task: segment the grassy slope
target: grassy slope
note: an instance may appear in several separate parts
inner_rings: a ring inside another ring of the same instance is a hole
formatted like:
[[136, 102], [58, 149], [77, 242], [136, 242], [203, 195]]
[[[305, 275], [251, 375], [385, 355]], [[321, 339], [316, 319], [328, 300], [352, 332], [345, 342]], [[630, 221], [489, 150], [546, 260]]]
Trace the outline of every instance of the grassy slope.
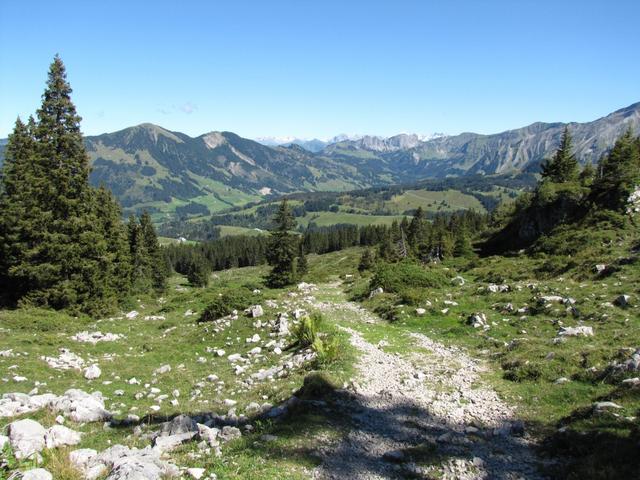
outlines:
[[[261, 285], [264, 266], [218, 272], [208, 288], [192, 289], [181, 276], [173, 277], [164, 298], [142, 296], [133, 306], [141, 315], [135, 319], [108, 319], [74, 318], [62, 313], [36, 309], [0, 310], [0, 350], [11, 349], [20, 355], [10, 358], [0, 357], [0, 370], [4, 379], [0, 384], [0, 394], [17, 391], [28, 392], [39, 382], [38, 391], [60, 394], [71, 387], [89, 391], [100, 390], [107, 399], [106, 406], [121, 418], [132, 412], [141, 416], [151, 413], [150, 407], [158, 402], [151, 398], [133, 399], [136, 392], [149, 391], [142, 386], [149, 383], [170, 397], [160, 404], [161, 410], [145, 419], [145, 423], [156, 429], [155, 424], [175, 414], [211, 411], [223, 414], [230, 410], [222, 401], [227, 398], [238, 400], [237, 410], [240, 414], [250, 402], [279, 404], [302, 386], [309, 369], [296, 370], [286, 377], [245, 387], [239, 383], [228, 360], [206, 352], [207, 348], [221, 348], [230, 353], [246, 353], [256, 345], [244, 342], [256, 332], [268, 340], [268, 328], [256, 329], [253, 319], [242, 316], [221, 333], [214, 333], [211, 324], [196, 324], [197, 316], [217, 293], [228, 288], [236, 290], [244, 285], [261, 288], [263, 293], [255, 295], [254, 303], [262, 303], [266, 299], [275, 299], [280, 303], [287, 297], [288, 290], [267, 290]], [[321, 409], [307, 410], [301, 406], [293, 423], [254, 422], [256, 432], [226, 445], [221, 459], [200, 454], [195, 443], [184, 446], [172, 455], [178, 465], [203, 466], [216, 473], [220, 479], [253, 479], [308, 478], [308, 470], [317, 460], [311, 453], [303, 455], [303, 447], [309, 449], [317, 437], [327, 439], [340, 433], [330, 425], [337, 415]], [[104, 429], [102, 424], [75, 425], [71, 422], [67, 425], [86, 434], [78, 448], [102, 449], [117, 443], [141, 447], [149, 442], [130, 435], [131, 428]], [[97, 380], [87, 382], [79, 371], [50, 369], [40, 356], [56, 356], [63, 347], [100, 366], [103, 375]], [[341, 384], [351, 376], [354, 354], [343, 333], [335, 331], [332, 321], [327, 321], [320, 330], [340, 338], [342, 354], [336, 362], [323, 368], [330, 381]], [[68, 466], [68, 448], [47, 452], [44, 465], [60, 480], [73, 480], [81, 478]], [[94, 345], [76, 342], [68, 337], [82, 330], [119, 333], [127, 339]], [[310, 256], [312, 277], [329, 279], [325, 261], [316, 256]], [[54, 424], [54, 415], [43, 410], [22, 416], [35, 419], [47, 427]], [[279, 363], [279, 356], [268, 352], [265, 358], [250, 366], [250, 372]], [[266, 444], [259, 439], [262, 433], [278, 434], [278, 441]], [[174, 389], [180, 390], [179, 407], [173, 407], [168, 403]], [[171, 364], [172, 372], [154, 376], [154, 370], [164, 364]], [[219, 382], [194, 386], [213, 373], [219, 376]], [[277, 310], [265, 308], [265, 319], [273, 319]], [[144, 320], [145, 315], [163, 315], [165, 320]], [[0, 431], [4, 429], [14, 419], [0, 419]], [[10, 379], [15, 375], [25, 376], [29, 380], [18, 383]], [[129, 385], [127, 379], [138, 378], [142, 385]], [[195, 387], [203, 392], [200, 396], [192, 397]], [[114, 396], [115, 390], [124, 390], [124, 396]], [[193, 316], [184, 316], [187, 309], [197, 313]], [[205, 357], [206, 363], [197, 362], [199, 357]]]

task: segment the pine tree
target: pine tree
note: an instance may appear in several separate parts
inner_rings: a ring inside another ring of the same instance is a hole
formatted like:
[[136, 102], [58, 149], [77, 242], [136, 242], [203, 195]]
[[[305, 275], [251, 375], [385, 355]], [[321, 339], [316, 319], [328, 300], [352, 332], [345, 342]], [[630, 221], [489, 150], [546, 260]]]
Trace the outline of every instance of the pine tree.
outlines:
[[560, 145], [558, 149], [551, 160], [547, 160], [541, 167], [541, 177], [555, 183], [560, 183], [576, 181], [579, 173], [579, 166], [573, 150], [572, 138], [567, 126], [565, 128], [561, 140]]
[[424, 213], [422, 207], [418, 207], [415, 212], [413, 217], [409, 225], [407, 233], [407, 238], [410, 245], [414, 247], [422, 240], [425, 234], [426, 226], [426, 221]]
[[140, 224], [134, 215], [130, 215], [127, 226], [128, 239], [131, 262], [131, 284], [135, 292], [147, 292], [151, 287], [151, 268], [149, 255], [146, 248], [144, 233]]
[[593, 183], [591, 193], [593, 200], [600, 206], [616, 210], [624, 210], [630, 193], [640, 182], [640, 150], [638, 146], [638, 140], [634, 138], [630, 128], [617, 140], [612, 150], [601, 160], [598, 170], [598, 175]]
[[299, 247], [299, 252], [296, 265], [296, 270], [297, 274], [300, 278], [308, 273], [308, 262], [305, 254], [304, 247], [303, 243], [301, 241]]
[[456, 231], [454, 244], [452, 254], [456, 257], [465, 257], [473, 254], [473, 249], [466, 229], [462, 228], [458, 228]]
[[14, 299], [25, 303], [97, 313], [113, 307], [114, 294], [110, 289], [108, 277], [110, 269], [107, 243], [102, 234], [95, 203], [95, 191], [88, 184], [89, 165], [79, 125], [80, 119], [70, 98], [71, 90], [62, 61], [57, 56], [51, 65], [41, 107], [37, 112], [37, 122], [30, 121], [26, 136], [23, 126], [17, 125], [16, 135], [8, 155], [14, 158], [4, 181], [6, 194], [4, 201], [15, 204], [14, 211], [24, 213], [19, 218], [8, 216], [8, 226], [1, 229], [14, 233], [3, 237], [3, 251], [9, 252], [8, 267], [2, 267], [11, 283]]
[[594, 167], [591, 163], [587, 163], [584, 167], [580, 173], [579, 178], [581, 185], [586, 187], [590, 186], [593, 182], [596, 176], [596, 171]]
[[140, 226], [147, 259], [148, 269], [147, 273], [150, 277], [150, 283], [153, 288], [158, 291], [163, 291], [166, 287], [166, 279], [169, 274], [169, 269], [159, 243], [156, 232], [151, 220], [149, 213], [145, 210], [140, 218]]
[[196, 255], [189, 260], [187, 267], [187, 277], [189, 282], [196, 287], [205, 287], [208, 285], [210, 276], [210, 271], [204, 258], [200, 256]]
[[295, 221], [286, 199], [284, 199], [280, 205], [273, 221], [275, 226], [271, 232], [271, 236], [267, 258], [269, 265], [273, 266], [267, 278], [267, 282], [269, 286], [277, 288], [283, 287], [294, 283], [296, 279], [296, 270], [295, 259], [297, 251], [297, 241], [294, 235], [290, 232], [295, 226]]
[[36, 165], [34, 160], [35, 144], [33, 137], [34, 121], [32, 117], [26, 125], [18, 117], [13, 133], [9, 136], [5, 151], [5, 156], [0, 187], [0, 258], [0, 299], [5, 303], [15, 303], [28, 289], [28, 279], [18, 275], [16, 269], [23, 261], [28, 251], [38, 243], [41, 234], [35, 226], [40, 223], [43, 213], [35, 199], [33, 188], [37, 178]]
[[362, 272], [369, 270], [374, 266], [375, 260], [373, 253], [369, 248], [364, 250], [361, 257], [358, 268], [359, 271]]

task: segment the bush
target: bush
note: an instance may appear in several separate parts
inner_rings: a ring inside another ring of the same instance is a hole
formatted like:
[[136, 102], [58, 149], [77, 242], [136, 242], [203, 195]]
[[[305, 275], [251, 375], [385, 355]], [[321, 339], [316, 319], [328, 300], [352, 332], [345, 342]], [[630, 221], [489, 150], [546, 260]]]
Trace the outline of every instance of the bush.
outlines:
[[408, 288], [434, 288], [441, 287], [447, 284], [447, 278], [443, 273], [433, 268], [424, 267], [411, 261], [405, 261], [395, 264], [385, 263], [378, 265], [371, 280], [370, 289], [381, 287], [387, 292], [400, 293]]
[[199, 320], [201, 322], [213, 321], [225, 316], [229, 315], [235, 310], [241, 311], [247, 308], [251, 305], [255, 303], [255, 295], [251, 292], [245, 289], [236, 289], [232, 290], [227, 290], [222, 293], [207, 306], [203, 312]]
[[318, 338], [318, 331], [323, 319], [322, 315], [318, 313], [314, 313], [309, 316], [304, 316], [301, 320], [300, 324], [296, 326], [293, 332], [296, 339], [297, 345], [301, 348], [305, 348], [313, 345]]
[[197, 260], [192, 260], [189, 264], [187, 268], [187, 276], [188, 280], [193, 286], [198, 287], [205, 287], [209, 284], [210, 271], [208, 266], [203, 259], [199, 261]]
[[316, 361], [319, 366], [326, 366], [337, 360], [340, 354], [340, 343], [338, 338], [334, 337], [324, 338], [324, 339], [317, 337], [311, 346], [316, 353], [317, 357]]

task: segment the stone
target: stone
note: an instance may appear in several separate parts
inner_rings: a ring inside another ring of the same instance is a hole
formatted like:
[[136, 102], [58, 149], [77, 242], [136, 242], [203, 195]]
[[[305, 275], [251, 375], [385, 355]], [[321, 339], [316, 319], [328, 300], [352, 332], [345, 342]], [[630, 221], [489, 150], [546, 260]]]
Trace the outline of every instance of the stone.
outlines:
[[605, 401], [601, 402], [597, 402], [593, 404], [593, 409], [596, 411], [600, 411], [610, 409], [621, 409], [623, 408], [619, 405], [613, 402], [609, 401]]
[[405, 455], [403, 451], [401, 450], [390, 450], [392, 451], [388, 451], [383, 454], [383, 459], [390, 462], [398, 463], [402, 463], [405, 459]]
[[73, 369], [80, 370], [84, 365], [84, 360], [80, 357], [69, 350], [65, 348], [60, 348], [59, 351], [60, 352], [58, 357], [41, 357], [51, 368], [62, 370], [66, 370]]
[[207, 443], [211, 447], [218, 447], [219, 445], [218, 437], [220, 430], [216, 428], [212, 428], [207, 426], [203, 424], [197, 424], [198, 434], [199, 438]]
[[219, 435], [222, 441], [227, 442], [241, 437], [242, 435], [241, 431], [237, 428], [232, 426], [224, 426], [220, 434]]
[[128, 319], [134, 319], [139, 316], [139, 312], [134, 310], [125, 314], [125, 317]]
[[579, 326], [577, 327], [562, 327], [558, 333], [558, 337], [568, 337], [575, 336], [573, 337], [582, 336], [594, 336], [593, 328], [589, 326]]
[[0, 450], [1, 452], [4, 448], [9, 442], [9, 437], [8, 437], [4, 435], [0, 435]]
[[485, 314], [483, 313], [475, 313], [468, 317], [467, 322], [467, 323], [471, 325], [475, 328], [479, 328], [484, 327], [487, 325], [487, 318]]
[[169, 436], [186, 433], [197, 432], [198, 430], [196, 422], [188, 415], [181, 414], [175, 417], [170, 421], [163, 423], [160, 433], [161, 436]]
[[81, 440], [82, 435], [81, 433], [61, 425], [55, 425], [47, 430], [45, 436], [45, 442], [46, 448], [57, 448], [61, 446], [66, 446], [77, 445]]
[[198, 480], [202, 479], [204, 475], [206, 470], [203, 468], [188, 468], [186, 471], [188, 475], [192, 478], [196, 480]]
[[57, 413], [62, 412], [65, 416], [78, 423], [91, 422], [98, 422], [111, 419], [112, 415], [105, 408], [104, 401], [101, 395], [97, 392], [90, 394], [78, 389], [71, 389], [66, 391], [64, 395], [56, 398], [49, 403], [49, 408]]
[[122, 335], [110, 333], [103, 334], [99, 331], [93, 332], [85, 331], [81, 331], [70, 338], [78, 342], [90, 343], [94, 345], [100, 342], [112, 342], [124, 337]]
[[39, 423], [30, 419], [22, 419], [9, 424], [8, 429], [9, 442], [16, 458], [19, 460], [30, 458], [42, 451], [45, 446], [45, 439], [46, 429]]
[[370, 292], [369, 297], [370, 298], [372, 298], [376, 296], [384, 293], [384, 291], [382, 287], [378, 287]]
[[36, 468], [34, 469], [28, 470], [22, 473], [22, 480], [53, 480], [53, 477], [51, 473], [45, 469], [41, 468]]
[[174, 450], [181, 445], [187, 442], [196, 436], [196, 432], [188, 432], [165, 436], [159, 436], [155, 438], [154, 444], [153, 448], [157, 451], [161, 453], [165, 453], [170, 452]]
[[166, 374], [164, 373], [169, 373], [171, 370], [171, 366], [168, 364], [164, 365], [163, 365], [155, 370], [154, 373], [154, 374], [159, 375]]
[[613, 302], [616, 306], [624, 308], [630, 306], [631, 304], [631, 296], [624, 294], [619, 296]]
[[415, 311], [417, 315], [421, 316], [426, 314], [426, 309], [422, 308], [415, 308], [417, 309]]
[[605, 273], [607, 269], [607, 265], [605, 264], [595, 264], [593, 268], [594, 273], [599, 274]]
[[451, 282], [456, 284], [460, 286], [464, 286], [465, 285], [465, 281], [463, 277], [459, 275], [451, 279]]
[[88, 367], [84, 370], [84, 377], [89, 380], [98, 379], [101, 375], [101, 369], [95, 364]]
[[262, 306], [260, 305], [256, 305], [252, 307], [251, 306], [250, 311], [251, 317], [254, 318], [260, 317], [264, 315], [264, 311]]

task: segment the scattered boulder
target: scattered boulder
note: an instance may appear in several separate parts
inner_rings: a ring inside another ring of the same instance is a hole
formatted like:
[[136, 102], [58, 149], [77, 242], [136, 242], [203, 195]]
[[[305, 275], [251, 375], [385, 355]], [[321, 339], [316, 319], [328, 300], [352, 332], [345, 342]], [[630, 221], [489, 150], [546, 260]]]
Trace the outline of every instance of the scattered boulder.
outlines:
[[257, 305], [250, 307], [249, 311], [252, 318], [255, 318], [260, 317], [264, 315], [264, 311], [262, 306], [260, 305]]
[[165, 364], [158, 368], [154, 371], [154, 375], [160, 375], [168, 373], [171, 371], [171, 367], [169, 364]]
[[192, 478], [196, 480], [200, 480], [204, 476], [206, 469], [202, 468], [188, 468], [186, 471], [188, 475]]
[[125, 317], [128, 319], [134, 319], [139, 316], [139, 312], [134, 310], [125, 314]]
[[631, 296], [624, 294], [619, 296], [614, 300], [613, 304], [617, 306], [622, 308], [629, 307], [631, 304]]
[[89, 449], [76, 450], [70, 454], [71, 463], [82, 472], [87, 479], [95, 479], [107, 474], [106, 480], [157, 480], [161, 478], [171, 478], [179, 476], [179, 471], [176, 466], [160, 459], [160, 452], [149, 447], [142, 449], [131, 448], [121, 445], [116, 445], [100, 453]]
[[171, 420], [163, 424], [159, 436], [169, 436], [187, 433], [197, 432], [198, 428], [196, 423], [191, 417], [187, 415], [182, 414], [175, 417]]
[[107, 333], [103, 335], [100, 331], [92, 332], [86, 331], [82, 331], [71, 337], [71, 339], [77, 341], [77, 342], [90, 343], [94, 345], [100, 342], [112, 342], [123, 338], [123, 336], [119, 334]]
[[502, 293], [509, 292], [510, 290], [510, 286], [505, 284], [501, 284], [499, 285], [495, 284], [491, 284], [486, 287], [486, 289], [491, 293]]
[[62, 412], [65, 416], [78, 423], [91, 422], [98, 422], [108, 420], [113, 416], [105, 408], [104, 401], [100, 393], [96, 392], [89, 394], [81, 390], [75, 389], [71, 389], [66, 391], [64, 395], [56, 398], [50, 402], [49, 407], [55, 412]]
[[101, 370], [98, 366], [98, 365], [93, 364], [85, 369], [84, 372], [84, 377], [89, 380], [98, 379], [101, 375]]
[[487, 316], [483, 313], [475, 313], [471, 315], [467, 318], [467, 323], [475, 328], [481, 328], [488, 327]]
[[384, 293], [384, 291], [382, 287], [378, 287], [370, 292], [369, 297], [370, 298], [372, 298], [376, 296]]
[[53, 480], [53, 477], [51, 473], [45, 469], [41, 468], [36, 468], [34, 469], [28, 470], [22, 473], [22, 480]]
[[222, 441], [227, 442], [241, 437], [242, 435], [241, 431], [237, 427], [229, 426], [224, 426], [220, 432], [219, 436]]
[[459, 286], [463, 286], [465, 285], [465, 281], [463, 277], [459, 275], [451, 279], [451, 282], [458, 285]]
[[82, 433], [60, 425], [55, 425], [47, 430], [45, 436], [45, 444], [48, 449], [57, 448], [61, 446], [77, 445], [81, 441]]
[[59, 351], [60, 353], [58, 357], [40, 357], [52, 368], [62, 370], [67, 370], [72, 369], [81, 370], [85, 363], [83, 359], [69, 350], [65, 348], [60, 348]]
[[8, 429], [9, 442], [16, 458], [19, 460], [30, 458], [37, 454], [45, 448], [45, 441], [46, 429], [39, 423], [30, 419], [22, 419], [9, 424]]
[[594, 273], [598, 274], [602, 274], [606, 272], [607, 268], [607, 265], [605, 264], [595, 264], [593, 268]]
[[422, 308], [415, 308], [417, 309], [415, 311], [417, 315], [421, 316], [426, 314], [426, 309]]
[[558, 337], [565, 337], [592, 336], [594, 335], [593, 328], [589, 326], [579, 326], [577, 327], [562, 327], [558, 333]]

